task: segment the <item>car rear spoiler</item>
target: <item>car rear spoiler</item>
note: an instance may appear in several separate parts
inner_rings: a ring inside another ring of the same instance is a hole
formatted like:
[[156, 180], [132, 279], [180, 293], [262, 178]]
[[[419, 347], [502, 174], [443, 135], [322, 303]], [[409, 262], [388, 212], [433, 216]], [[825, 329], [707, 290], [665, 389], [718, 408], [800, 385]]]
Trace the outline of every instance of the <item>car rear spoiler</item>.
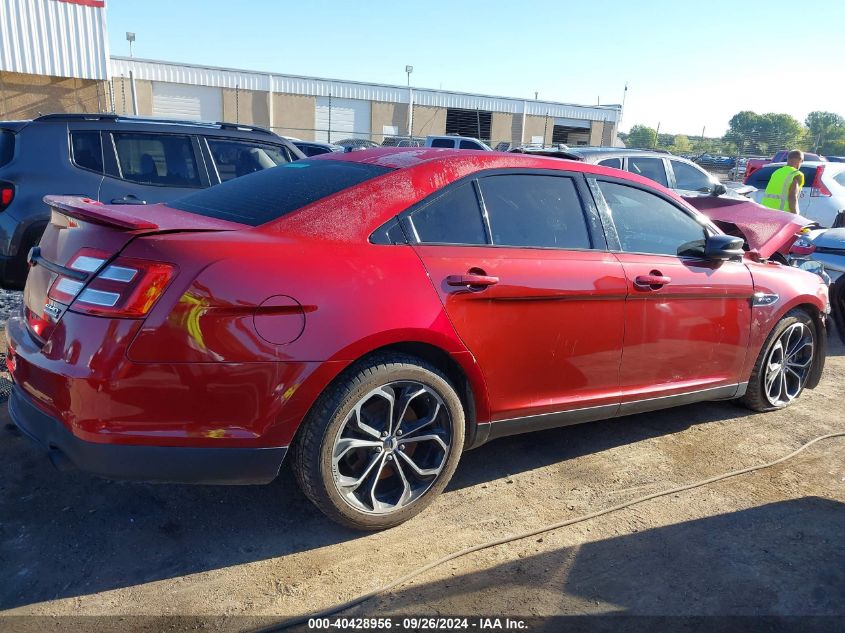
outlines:
[[127, 231], [153, 232], [242, 230], [249, 227], [243, 224], [178, 209], [164, 204], [106, 205], [88, 198], [69, 196], [55, 196], [51, 195], [44, 198], [44, 202], [57, 213], [84, 221]]
[[130, 230], [156, 230], [160, 228], [158, 224], [103, 204], [92, 199], [69, 196], [57, 196], [47, 195], [43, 200], [46, 204], [64, 215], [103, 225]]

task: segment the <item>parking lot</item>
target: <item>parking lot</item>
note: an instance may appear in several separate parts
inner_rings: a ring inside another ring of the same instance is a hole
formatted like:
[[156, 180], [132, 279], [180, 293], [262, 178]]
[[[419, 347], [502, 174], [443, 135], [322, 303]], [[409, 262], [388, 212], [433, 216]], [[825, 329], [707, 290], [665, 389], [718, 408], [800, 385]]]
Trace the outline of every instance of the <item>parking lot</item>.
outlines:
[[[842, 404], [845, 393], [845, 348], [833, 336], [824, 382], [785, 412], [752, 414], [729, 403], [705, 404], [498, 440], [466, 455], [445, 494], [421, 516], [385, 533], [361, 534], [336, 526], [315, 510], [299, 492], [288, 469], [271, 485], [255, 487], [200, 487], [115, 483], [76, 473], [58, 473], [9, 422], [5, 409], [0, 452], [0, 559], [7, 576], [0, 590], [3, 616], [159, 615], [191, 628], [192, 619], [216, 629], [246, 629], [331, 606], [377, 586], [456, 549], [610, 506], [642, 495], [780, 457], [817, 435], [843, 430]], [[345, 615], [427, 614], [570, 615], [617, 613], [637, 615], [845, 615], [845, 488], [844, 439], [831, 439], [777, 467], [635, 506], [597, 519], [485, 551], [449, 563], [396, 590], [349, 611]], [[5, 620], [0, 626], [22, 626], [28, 620]], [[163, 628], [158, 619], [149, 630]]]

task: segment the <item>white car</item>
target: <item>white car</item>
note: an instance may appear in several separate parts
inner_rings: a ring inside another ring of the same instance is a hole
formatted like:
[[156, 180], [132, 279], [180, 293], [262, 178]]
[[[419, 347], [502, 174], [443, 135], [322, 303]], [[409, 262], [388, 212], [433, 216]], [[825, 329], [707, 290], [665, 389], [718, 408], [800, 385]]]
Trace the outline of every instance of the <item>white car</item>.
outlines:
[[[832, 227], [838, 214], [845, 210], [845, 163], [807, 161], [802, 164], [801, 169], [805, 178], [804, 186], [801, 191], [799, 201], [799, 214], [825, 227]], [[766, 187], [773, 172], [786, 164], [784, 163], [772, 163], [753, 172], [745, 183], [758, 189], [748, 195], [758, 203], [762, 202]]]

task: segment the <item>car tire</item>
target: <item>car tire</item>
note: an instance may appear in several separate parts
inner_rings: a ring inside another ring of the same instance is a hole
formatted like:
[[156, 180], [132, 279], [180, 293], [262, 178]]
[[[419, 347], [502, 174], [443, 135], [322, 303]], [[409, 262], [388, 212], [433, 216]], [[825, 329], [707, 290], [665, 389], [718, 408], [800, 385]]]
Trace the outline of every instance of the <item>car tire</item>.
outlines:
[[784, 408], [792, 404], [801, 394], [811, 373], [818, 347], [818, 333], [813, 319], [804, 310], [793, 310], [786, 314], [777, 324], [767, 338], [755, 363], [745, 394], [741, 401], [747, 408], [760, 412], [771, 411]]
[[443, 373], [423, 360], [402, 354], [380, 354], [350, 367], [322, 394], [303, 422], [293, 446], [292, 464], [297, 481], [305, 495], [328, 517], [345, 526], [360, 530], [382, 530], [398, 525], [424, 510], [445, 487], [453, 475], [463, 448], [465, 433], [465, 418], [462, 403], [455, 389]]

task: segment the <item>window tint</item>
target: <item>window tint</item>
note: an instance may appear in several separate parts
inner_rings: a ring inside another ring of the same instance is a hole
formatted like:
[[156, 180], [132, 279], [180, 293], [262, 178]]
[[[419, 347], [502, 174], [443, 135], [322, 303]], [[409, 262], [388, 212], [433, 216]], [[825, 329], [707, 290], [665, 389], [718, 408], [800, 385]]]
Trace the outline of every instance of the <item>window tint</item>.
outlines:
[[171, 207], [201, 215], [256, 226], [268, 222], [330, 195], [391, 171], [384, 167], [333, 160], [300, 160], [262, 171], [184, 196], [167, 204]]
[[662, 159], [651, 157], [629, 157], [627, 170], [655, 181], [663, 185], [668, 187], [668, 182], [663, 161]]
[[287, 152], [276, 146], [266, 144], [218, 139], [207, 139], [210, 152], [222, 182], [285, 163], [290, 162]]
[[411, 219], [415, 232], [421, 243], [469, 244], [487, 244], [480, 208], [473, 184], [469, 182], [449, 189], [442, 195], [424, 207], [414, 212]]
[[610, 158], [598, 162], [598, 165], [615, 168], [618, 169], [622, 169], [622, 158]]
[[325, 148], [325, 147], [307, 144], [295, 144], [297, 148], [301, 151], [308, 157], [310, 157], [331, 152], [330, 148]]
[[180, 187], [197, 187], [201, 186], [190, 136], [134, 133], [114, 133], [113, 136], [121, 172], [123, 179], [139, 183]]
[[462, 140], [459, 145], [459, 149], [471, 149], [478, 150], [482, 148], [476, 143], [472, 141], [468, 141]]
[[705, 238], [705, 228], [688, 214], [661, 198], [646, 191], [619, 184], [599, 181], [598, 185], [610, 209], [623, 251], [632, 252], [682, 256], [702, 256]]
[[73, 163], [79, 167], [91, 170], [99, 173], [103, 173], [103, 156], [100, 131], [81, 131], [79, 132], [71, 132], [71, 155]]
[[577, 248], [590, 248], [591, 244], [579, 196], [571, 178], [560, 176], [530, 175], [503, 175], [487, 177], [479, 181], [484, 202], [488, 215], [494, 244], [522, 247]]
[[691, 191], [709, 192], [712, 188], [712, 183], [708, 175], [702, 171], [686, 163], [675, 160], [670, 160], [674, 172], [676, 184], [676, 188]]
[[13, 132], [6, 130], [0, 130], [0, 167], [10, 162], [14, 153], [15, 139], [15, 135]]
[[431, 143], [431, 147], [438, 148], [454, 148], [454, 141], [450, 139], [433, 139]]

